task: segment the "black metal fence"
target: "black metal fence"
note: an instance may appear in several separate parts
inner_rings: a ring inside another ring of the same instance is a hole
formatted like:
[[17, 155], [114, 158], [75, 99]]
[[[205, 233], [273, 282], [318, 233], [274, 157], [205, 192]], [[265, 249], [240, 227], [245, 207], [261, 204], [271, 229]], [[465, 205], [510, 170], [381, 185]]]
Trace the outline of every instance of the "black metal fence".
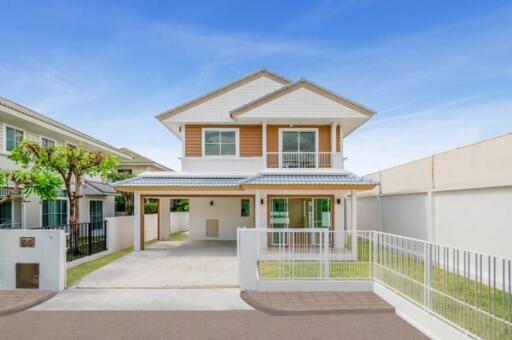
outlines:
[[73, 224], [69, 224], [57, 226], [45, 227], [42, 229], [60, 229], [66, 231], [67, 260], [68, 262], [98, 253], [107, 249], [107, 221], [101, 221], [97, 222], [88, 222]]

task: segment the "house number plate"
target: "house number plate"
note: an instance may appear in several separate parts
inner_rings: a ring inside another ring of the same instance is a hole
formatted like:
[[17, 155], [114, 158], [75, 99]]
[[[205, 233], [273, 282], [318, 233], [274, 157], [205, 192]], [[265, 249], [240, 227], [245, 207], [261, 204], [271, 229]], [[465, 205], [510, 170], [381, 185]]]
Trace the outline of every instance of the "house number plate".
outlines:
[[19, 243], [21, 248], [34, 248], [35, 246], [35, 237], [20, 237], [19, 239]]

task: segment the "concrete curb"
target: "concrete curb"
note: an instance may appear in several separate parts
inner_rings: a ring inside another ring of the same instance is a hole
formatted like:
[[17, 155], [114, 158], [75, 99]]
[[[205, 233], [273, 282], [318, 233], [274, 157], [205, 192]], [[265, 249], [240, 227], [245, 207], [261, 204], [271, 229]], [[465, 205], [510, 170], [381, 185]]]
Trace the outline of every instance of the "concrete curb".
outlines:
[[0, 317], [20, 312], [35, 306], [44, 302], [55, 296], [57, 294], [54, 292], [46, 292], [48, 293], [44, 295], [35, 299], [34, 299], [7, 307], [7, 308], [0, 309]]

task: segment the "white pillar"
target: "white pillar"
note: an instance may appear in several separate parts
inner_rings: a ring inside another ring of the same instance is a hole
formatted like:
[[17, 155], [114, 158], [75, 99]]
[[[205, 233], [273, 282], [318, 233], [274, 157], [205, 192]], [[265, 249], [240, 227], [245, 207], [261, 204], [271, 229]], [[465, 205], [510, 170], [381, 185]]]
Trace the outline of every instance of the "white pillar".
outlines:
[[268, 168], [267, 157], [267, 124], [265, 121], [262, 125], [262, 154], [264, 161], [264, 168]]
[[330, 147], [331, 153], [330, 157], [331, 161], [331, 167], [338, 167], [338, 160], [336, 146], [336, 129], [337, 125], [336, 123], [332, 123], [331, 126], [331, 149]]
[[169, 240], [171, 231], [170, 226], [170, 198], [160, 198], [159, 201], [159, 226], [160, 232], [158, 238], [160, 240]]
[[134, 204], [133, 227], [133, 247], [135, 251], [140, 251], [141, 249], [140, 245], [141, 241], [140, 237], [141, 233], [141, 212], [141, 201], [140, 192], [134, 192]]
[[356, 260], [358, 254], [357, 247], [358, 246], [357, 241], [357, 191], [352, 189], [351, 194], [351, 221], [352, 243], [352, 255]]
[[356, 190], [352, 190], [351, 193], [351, 230], [357, 231], [357, 192]]
[[255, 190], [255, 212], [254, 210], [255, 218], [255, 223], [254, 227], [257, 228], [262, 228], [261, 221], [262, 215], [261, 217], [262, 211], [262, 207], [261, 203], [262, 195], [260, 190]]

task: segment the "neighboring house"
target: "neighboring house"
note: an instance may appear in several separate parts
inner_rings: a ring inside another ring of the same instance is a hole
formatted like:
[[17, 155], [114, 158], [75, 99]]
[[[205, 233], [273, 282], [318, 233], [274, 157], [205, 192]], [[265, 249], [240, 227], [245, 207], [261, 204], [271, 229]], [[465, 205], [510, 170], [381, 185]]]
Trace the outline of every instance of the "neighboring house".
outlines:
[[[160, 211], [168, 211], [170, 198], [189, 198], [190, 234], [192, 239], [235, 240], [237, 227], [260, 228], [294, 228], [355, 229], [357, 225], [357, 191], [372, 189], [378, 182], [355, 175], [343, 168], [343, 142], [345, 138], [374, 115], [374, 111], [306, 80], [292, 82], [272, 72], [261, 70], [198, 98], [159, 114], [156, 118], [183, 142], [182, 172], [148, 172], [115, 184], [117, 190], [135, 192], [134, 249], [144, 249], [144, 219], [140, 218], [143, 198], [160, 198]], [[168, 214], [160, 214], [160, 239], [167, 239], [169, 232]], [[287, 240], [268, 240], [275, 244]], [[352, 203], [347, 210], [349, 195]]]
[[[39, 142], [44, 146], [52, 146], [58, 144], [83, 145], [88, 150], [99, 150], [113, 154], [125, 159], [130, 159], [131, 156], [125, 154], [114, 147], [25, 107], [7, 99], [0, 97], [0, 168], [15, 168], [16, 164], [7, 158], [11, 150], [23, 140], [30, 140]], [[36, 196], [29, 197], [27, 202], [5, 202], [0, 205], [0, 223], [28, 228], [65, 224], [68, 223], [68, 204], [64, 191], [57, 201], [42, 201]], [[97, 221], [114, 215], [114, 200], [115, 190], [109, 185], [102, 183], [100, 178], [87, 178], [83, 183], [83, 196], [80, 202], [81, 222]]]
[[370, 174], [368, 177], [380, 182], [379, 186], [362, 194], [359, 201], [359, 226], [364, 229], [375, 229], [390, 233], [451, 245], [461, 248], [476, 250], [485, 253], [495, 254], [508, 258], [512, 256], [510, 244], [512, 233], [510, 226], [512, 219], [512, 132], [505, 135], [464, 146]]
[[132, 157], [132, 159], [122, 159], [118, 167], [118, 172], [126, 172], [130, 174], [137, 175], [143, 172], [152, 171], [173, 171], [173, 170], [152, 160], [141, 155], [127, 148], [119, 148], [119, 151], [123, 153]]

